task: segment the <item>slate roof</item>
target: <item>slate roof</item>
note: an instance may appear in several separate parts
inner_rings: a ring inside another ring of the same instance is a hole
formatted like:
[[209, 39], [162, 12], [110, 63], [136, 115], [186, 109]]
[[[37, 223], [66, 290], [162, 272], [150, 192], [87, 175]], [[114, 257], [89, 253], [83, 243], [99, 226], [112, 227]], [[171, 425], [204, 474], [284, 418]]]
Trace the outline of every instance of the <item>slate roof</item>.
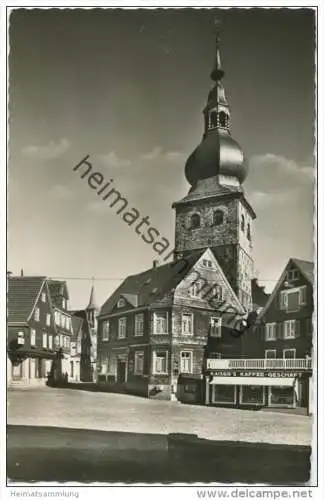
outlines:
[[306, 279], [313, 285], [314, 279], [314, 263], [312, 262], [299, 259], [295, 258], [291, 259], [300, 270]]
[[65, 281], [53, 280], [48, 280], [48, 284], [51, 296], [54, 298], [62, 294], [62, 286], [63, 288], [63, 296], [65, 292], [66, 294], [68, 299], [68, 293], [66, 283]]
[[255, 310], [259, 308], [260, 307], [264, 307], [267, 302], [270, 295], [271, 294], [267, 294], [264, 290], [264, 287], [259, 286], [256, 279], [252, 279], [251, 282], [252, 301], [253, 305], [253, 310]]
[[314, 265], [312, 262], [299, 259], [295, 258], [290, 258], [281, 275], [277, 282], [275, 287], [269, 297], [266, 304], [262, 310], [260, 314], [259, 319], [266, 313], [279, 290], [286, 279], [286, 271], [290, 268], [292, 263], [297, 267], [304, 276], [307, 281], [313, 286], [313, 279]]
[[177, 286], [200, 257], [205, 251], [205, 249], [185, 258], [185, 260], [180, 260], [168, 263], [145, 271], [139, 274], [127, 277], [115, 291], [106, 301], [101, 308], [100, 315], [111, 313], [121, 295], [129, 301], [134, 300], [134, 295], [137, 295], [137, 307], [146, 306], [160, 299], [169, 291]]
[[7, 304], [8, 310], [8, 323], [21, 322], [27, 322], [28, 318], [33, 310], [36, 300], [46, 278], [44, 277], [39, 277], [31, 276], [33, 277], [24, 276], [22, 277], [8, 277], [8, 292], [7, 296], [8, 300]]
[[72, 315], [71, 317], [72, 323], [73, 334], [72, 335], [71, 340], [77, 340], [78, 337], [83, 323], [83, 319], [77, 316]]

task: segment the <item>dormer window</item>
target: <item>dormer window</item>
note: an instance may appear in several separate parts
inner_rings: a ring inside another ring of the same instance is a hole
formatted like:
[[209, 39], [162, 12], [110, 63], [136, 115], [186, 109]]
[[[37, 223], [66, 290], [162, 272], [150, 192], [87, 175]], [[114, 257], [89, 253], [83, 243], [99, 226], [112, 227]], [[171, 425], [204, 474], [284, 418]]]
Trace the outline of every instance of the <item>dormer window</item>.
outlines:
[[126, 304], [124, 299], [122, 298], [118, 300], [117, 306], [118, 308], [126, 306], [124, 305]]
[[222, 225], [224, 221], [224, 215], [223, 211], [219, 210], [216, 210], [213, 215], [213, 224], [216, 226]]
[[191, 228], [194, 229], [200, 227], [200, 218], [199, 214], [193, 214], [191, 217]]
[[244, 231], [245, 229], [245, 218], [243, 214], [241, 216], [241, 230]]

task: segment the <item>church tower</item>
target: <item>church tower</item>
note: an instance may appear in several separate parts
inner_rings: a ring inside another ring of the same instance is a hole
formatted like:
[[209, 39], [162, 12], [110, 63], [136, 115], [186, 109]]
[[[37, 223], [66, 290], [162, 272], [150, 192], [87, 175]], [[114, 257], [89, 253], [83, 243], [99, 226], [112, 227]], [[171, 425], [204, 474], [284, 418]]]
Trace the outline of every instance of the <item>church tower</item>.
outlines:
[[97, 320], [98, 308], [96, 304], [95, 297], [94, 288], [94, 284], [91, 289], [90, 298], [89, 297], [89, 302], [86, 308], [86, 313], [87, 317], [90, 327], [92, 330], [96, 330], [97, 326]]
[[251, 282], [253, 271], [252, 244], [253, 240], [253, 222], [256, 216], [245, 196], [242, 185], [247, 175], [247, 167], [241, 147], [231, 136], [231, 115], [222, 81], [224, 74], [221, 63], [219, 44], [219, 38], [217, 34], [215, 63], [211, 73], [211, 78], [214, 82], [203, 111], [204, 117], [204, 132], [201, 142], [189, 157], [185, 166], [185, 176], [191, 187], [187, 196], [172, 205], [176, 212], [175, 243], [175, 257], [180, 258], [202, 249], [210, 247], [223, 270], [230, 284], [244, 307], [248, 310], [252, 309]]

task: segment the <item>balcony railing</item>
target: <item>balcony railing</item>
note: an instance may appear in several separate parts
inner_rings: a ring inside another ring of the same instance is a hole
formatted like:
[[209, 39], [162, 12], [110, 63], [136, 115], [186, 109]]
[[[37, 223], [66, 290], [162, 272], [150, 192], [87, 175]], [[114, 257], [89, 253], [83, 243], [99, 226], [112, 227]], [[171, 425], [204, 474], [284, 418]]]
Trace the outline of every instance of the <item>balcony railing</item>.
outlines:
[[312, 366], [312, 360], [304, 358], [302, 359], [286, 359], [280, 358], [282, 359], [207, 359], [207, 370], [251, 369], [256, 370], [274, 369], [295, 370], [310, 370]]

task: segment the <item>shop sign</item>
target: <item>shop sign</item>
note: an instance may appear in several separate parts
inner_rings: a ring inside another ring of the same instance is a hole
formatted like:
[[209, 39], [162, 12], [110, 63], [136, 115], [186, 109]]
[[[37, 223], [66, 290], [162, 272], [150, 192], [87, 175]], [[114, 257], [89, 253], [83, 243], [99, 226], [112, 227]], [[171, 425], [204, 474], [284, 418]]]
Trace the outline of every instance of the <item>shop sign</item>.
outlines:
[[293, 378], [297, 377], [303, 372], [288, 372], [284, 371], [278, 372], [271, 372], [251, 371], [212, 371], [213, 376], [222, 377], [253, 377], [257, 378], [257, 377], [280, 378]]

